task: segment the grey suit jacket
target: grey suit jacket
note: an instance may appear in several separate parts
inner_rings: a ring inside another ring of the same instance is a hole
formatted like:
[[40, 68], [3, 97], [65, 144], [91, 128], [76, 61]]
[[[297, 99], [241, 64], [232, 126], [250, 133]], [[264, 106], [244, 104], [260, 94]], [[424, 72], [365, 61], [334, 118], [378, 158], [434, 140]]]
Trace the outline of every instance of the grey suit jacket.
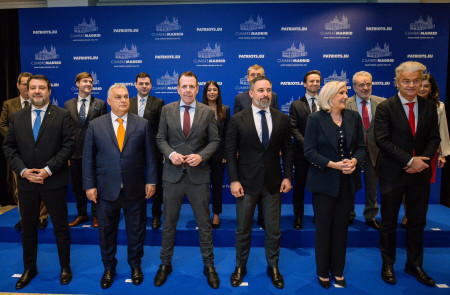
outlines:
[[[368, 130], [363, 125], [363, 130], [364, 138], [368, 137], [368, 148], [371, 161], [372, 164], [375, 168], [379, 152], [379, 148], [376, 143], [375, 140], [374, 125], [376, 109], [379, 103], [383, 102], [386, 99], [384, 98], [372, 95], [369, 98], [371, 105], [372, 119], [370, 123]], [[356, 102], [356, 96], [354, 95], [349, 98], [346, 104], [346, 108], [355, 111], [359, 113]]]
[[[176, 101], [165, 106], [162, 109], [158, 133], [156, 138], [157, 144], [161, 152], [165, 157], [165, 161], [163, 173], [163, 181], [174, 183], [178, 182], [181, 178], [183, 174], [183, 169], [186, 168], [187, 174], [191, 181], [196, 184], [210, 183], [209, 170], [209, 160], [219, 148], [220, 142], [214, 110], [211, 108], [197, 101], [193, 122], [188, 136], [185, 138], [181, 125], [180, 116], [180, 101]], [[175, 165], [170, 161], [169, 156], [173, 151], [184, 155], [195, 154], [199, 154], [203, 160], [198, 166], [194, 167], [187, 165]]]

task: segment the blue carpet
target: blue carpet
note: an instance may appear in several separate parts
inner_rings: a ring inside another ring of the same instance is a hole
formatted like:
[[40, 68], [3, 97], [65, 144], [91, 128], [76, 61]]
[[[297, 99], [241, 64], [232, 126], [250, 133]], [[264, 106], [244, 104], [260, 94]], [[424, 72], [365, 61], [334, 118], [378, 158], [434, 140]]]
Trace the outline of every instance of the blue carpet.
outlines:
[[[281, 225], [282, 233], [282, 247], [290, 248], [307, 247], [314, 247], [314, 230], [312, 205], [305, 205], [304, 229], [298, 232], [291, 227], [294, 218], [291, 204], [282, 204], [282, 211]], [[424, 247], [450, 247], [450, 208], [439, 205], [429, 205], [427, 220], [424, 237]], [[357, 217], [354, 222], [349, 228], [348, 241], [348, 247], [379, 247], [379, 233], [366, 225], [362, 213], [365, 205], [356, 205], [356, 210]], [[235, 204], [224, 204], [221, 216], [221, 225], [219, 229], [214, 231], [214, 246], [219, 247], [234, 247], [236, 223], [235, 214]], [[176, 246], [198, 246], [198, 233], [192, 211], [189, 204], [183, 204], [177, 229]], [[21, 243], [20, 232], [13, 229], [19, 218], [19, 214], [16, 208], [0, 215], [0, 242], [10, 242]], [[78, 226], [71, 229], [71, 244], [83, 244], [98, 245], [98, 230], [90, 227], [90, 223], [82, 224], [89, 227]], [[147, 217], [147, 232], [145, 245], [152, 246], [161, 246], [161, 230], [151, 230], [151, 217]], [[264, 231], [259, 228], [254, 221], [252, 239], [252, 247], [264, 247]], [[39, 243], [55, 243], [51, 221], [48, 228], [39, 232]], [[126, 235], [124, 219], [122, 217], [119, 227], [118, 241], [122, 245], [126, 245]], [[398, 229], [397, 245], [405, 248], [405, 230]], [[75, 203], [69, 203], [69, 221], [76, 217], [76, 207]], [[399, 221], [403, 216], [403, 211], [399, 215]], [[151, 212], [150, 204], [147, 212]]]
[[[313, 248], [281, 249], [279, 268], [285, 279], [285, 289], [279, 290], [272, 286], [269, 278], [265, 272], [266, 264], [263, 247], [252, 248], [248, 264], [248, 273], [244, 281], [249, 285], [232, 288], [228, 280], [234, 268], [235, 252], [233, 247], [215, 247], [215, 261], [221, 284], [219, 290], [212, 290], [207, 284], [203, 273], [199, 247], [176, 247], [173, 262], [173, 271], [164, 285], [157, 289], [153, 284], [153, 278], [158, 268], [160, 247], [146, 246], [142, 266], [144, 274], [144, 283], [138, 287], [124, 281], [130, 278], [130, 270], [126, 262], [126, 246], [119, 246], [117, 256], [119, 263], [117, 267], [117, 275], [112, 288], [105, 290], [101, 289], [99, 283], [103, 270], [98, 246], [88, 245], [73, 245], [71, 253], [72, 261], [71, 265], [74, 276], [73, 281], [67, 286], [60, 285], [58, 259], [55, 245], [44, 244], [39, 246], [38, 263], [39, 273], [26, 288], [22, 289], [23, 293], [91, 294], [197, 294], [366, 294], [449, 294], [450, 290], [422, 285], [413, 277], [403, 272], [406, 254], [404, 249], [398, 249], [395, 268], [398, 284], [390, 285], [382, 281], [380, 277], [381, 260], [379, 248], [348, 248], [346, 266], [344, 274], [348, 285], [346, 289], [332, 287], [327, 291], [318, 285], [315, 273], [314, 252]], [[2, 267], [0, 269], [0, 292], [16, 292], [14, 286], [17, 279], [11, 276], [23, 271], [21, 245], [14, 243], [0, 243], [0, 259]], [[450, 285], [450, 248], [425, 248], [424, 269], [440, 284]]]

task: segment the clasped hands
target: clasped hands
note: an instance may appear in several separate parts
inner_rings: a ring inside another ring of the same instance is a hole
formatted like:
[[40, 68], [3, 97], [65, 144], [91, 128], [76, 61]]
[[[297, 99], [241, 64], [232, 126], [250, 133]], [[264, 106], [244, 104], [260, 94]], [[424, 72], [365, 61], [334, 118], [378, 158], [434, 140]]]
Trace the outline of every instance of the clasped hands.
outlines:
[[341, 170], [343, 174], [352, 174], [355, 170], [357, 162], [358, 161], [354, 158], [350, 159], [345, 159], [341, 161], [337, 162], [330, 162], [330, 166], [335, 169]]
[[429, 167], [429, 165], [423, 161], [430, 160], [430, 158], [429, 157], [417, 156], [418, 157], [413, 157], [413, 159], [410, 165], [403, 168], [407, 173], [413, 174], [421, 172]]
[[[237, 198], [244, 196], [244, 190], [240, 182], [238, 181], [232, 181], [230, 185], [230, 190], [232, 195]], [[285, 178], [282, 182], [280, 188], [280, 192], [286, 193], [290, 191], [292, 187], [289, 179]]]
[[192, 167], [198, 166], [202, 161], [202, 157], [198, 154], [194, 154], [186, 155], [185, 156], [175, 152], [176, 153], [173, 153], [170, 160], [175, 165], [187, 164]]
[[31, 169], [28, 169], [23, 172], [22, 176], [30, 181], [30, 182], [39, 184], [43, 184], [45, 179], [49, 176], [50, 176], [46, 170], [44, 169], [40, 169], [35, 168]]

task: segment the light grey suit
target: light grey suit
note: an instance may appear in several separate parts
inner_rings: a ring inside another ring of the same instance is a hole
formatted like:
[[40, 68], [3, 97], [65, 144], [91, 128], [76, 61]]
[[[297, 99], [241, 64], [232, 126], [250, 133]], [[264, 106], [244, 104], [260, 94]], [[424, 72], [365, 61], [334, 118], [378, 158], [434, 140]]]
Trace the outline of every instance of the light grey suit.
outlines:
[[[375, 170], [376, 162], [378, 157], [379, 149], [375, 142], [374, 125], [374, 121], [377, 105], [386, 99], [384, 98], [372, 95], [369, 98], [371, 107], [372, 119], [367, 130], [363, 125], [364, 138], [367, 138], [368, 152], [366, 152], [365, 161], [363, 166], [366, 198], [365, 203], [365, 209], [363, 214], [366, 220], [373, 220], [379, 211], [377, 200], [377, 185], [378, 179]], [[355, 111], [359, 113], [355, 95], [351, 96], [346, 103], [346, 108]], [[354, 211], [354, 199], [353, 202], [353, 207], [350, 218], [354, 219], [356, 215]]]
[[[163, 210], [164, 220], [162, 235], [161, 259], [163, 265], [170, 265], [173, 255], [176, 227], [184, 195], [188, 196], [199, 230], [200, 245], [204, 266], [214, 266], [212, 231], [209, 219], [210, 214], [209, 207], [209, 185], [210, 181], [209, 172], [209, 160], [219, 148], [220, 142], [215, 115], [213, 109], [197, 101], [192, 125], [186, 139], [183, 133], [180, 117], [180, 100], [167, 105], [162, 108], [161, 116], [158, 133], [156, 138], [158, 146], [165, 159], [163, 174], [163, 184], [164, 188], [163, 199], [164, 206]], [[192, 167], [188, 165], [175, 165], [170, 161], [169, 156], [173, 151], [183, 155], [196, 154], [202, 156], [202, 161], [198, 166]]]

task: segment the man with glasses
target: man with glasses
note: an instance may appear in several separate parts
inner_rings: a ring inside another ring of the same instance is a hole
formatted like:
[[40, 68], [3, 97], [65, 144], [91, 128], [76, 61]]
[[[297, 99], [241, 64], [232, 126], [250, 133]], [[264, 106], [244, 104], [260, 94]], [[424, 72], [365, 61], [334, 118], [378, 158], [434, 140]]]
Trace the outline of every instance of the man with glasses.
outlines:
[[383, 280], [392, 284], [396, 283], [393, 267], [396, 256], [396, 230], [399, 211], [404, 194], [407, 209], [406, 243], [407, 255], [405, 272], [414, 276], [422, 283], [428, 285], [434, 285], [435, 281], [426, 274], [422, 268], [423, 258], [423, 236], [430, 192], [430, 182], [431, 174], [430, 159], [436, 154], [440, 141], [436, 104], [430, 100], [417, 96], [426, 67], [419, 62], [409, 61], [403, 63], [395, 69], [395, 82], [399, 92], [389, 99], [379, 104], [375, 116], [375, 138], [380, 150], [376, 169], [380, 184], [381, 204], [381, 216], [380, 247], [383, 264], [381, 274]]
[[[375, 142], [374, 133], [374, 118], [378, 104], [385, 100], [384, 98], [372, 95], [372, 76], [369, 72], [361, 71], [354, 74], [353, 79], [353, 87], [355, 94], [349, 98], [346, 104], [346, 108], [355, 111], [359, 112], [362, 120], [364, 137], [367, 146], [365, 158], [363, 166], [365, 187], [365, 207], [363, 215], [367, 225], [377, 230], [380, 230], [380, 224], [375, 218], [378, 213], [379, 209], [377, 201], [377, 185], [378, 179], [376, 175], [375, 168], [378, 155], [379, 149]], [[355, 211], [355, 201], [353, 198], [353, 204], [350, 216], [350, 224], [356, 216]]]

